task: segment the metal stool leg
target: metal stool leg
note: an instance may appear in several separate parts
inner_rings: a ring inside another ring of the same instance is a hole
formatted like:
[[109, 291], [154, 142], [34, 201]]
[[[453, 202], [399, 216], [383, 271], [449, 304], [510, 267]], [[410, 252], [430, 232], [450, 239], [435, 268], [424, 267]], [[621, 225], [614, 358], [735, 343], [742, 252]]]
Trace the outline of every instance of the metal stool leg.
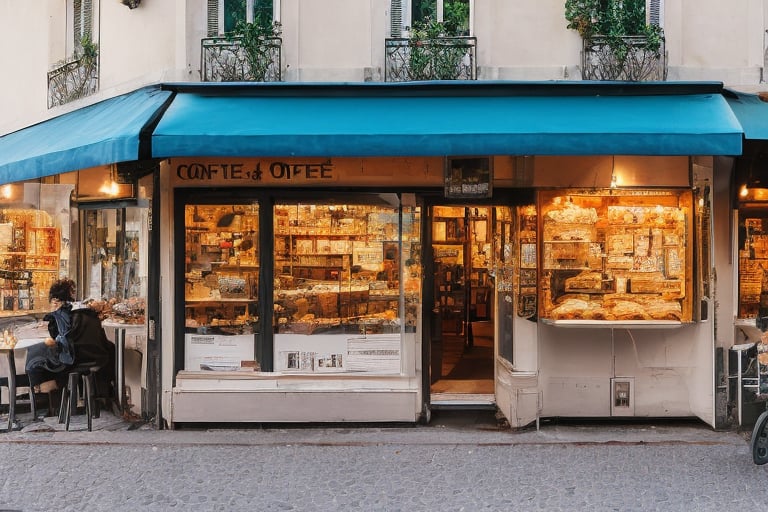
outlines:
[[92, 387], [93, 375], [90, 373], [86, 373], [88, 374], [83, 375], [83, 380], [85, 399], [85, 406], [86, 410], [88, 431], [92, 431], [92, 411], [93, 403]]
[[65, 428], [67, 432], [69, 429], [72, 409], [77, 407], [78, 386], [79, 374], [74, 372], [69, 374], [68, 385], [68, 396], [65, 414]]
[[65, 416], [66, 418], [65, 410], [65, 406], [68, 410], [69, 406], [68, 397], [69, 389], [69, 385], [68, 383], [63, 386], [61, 390], [61, 395], [60, 406], [58, 416], [58, 423], [60, 424], [65, 422]]
[[30, 407], [33, 419], [33, 421], [37, 421], [38, 417], [37, 418], [36, 398], [34, 390], [34, 387], [30, 381], [28, 390], [29, 390]]

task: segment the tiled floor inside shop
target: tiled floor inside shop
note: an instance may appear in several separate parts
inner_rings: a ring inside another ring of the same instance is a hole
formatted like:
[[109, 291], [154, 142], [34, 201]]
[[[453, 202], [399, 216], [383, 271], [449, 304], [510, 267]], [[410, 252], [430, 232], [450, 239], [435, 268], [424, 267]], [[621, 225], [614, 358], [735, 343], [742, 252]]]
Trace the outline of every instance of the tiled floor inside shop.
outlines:
[[444, 333], [443, 341], [442, 377], [430, 387], [433, 395], [439, 394], [473, 394], [484, 395], [493, 393], [493, 326], [488, 322], [474, 322], [472, 327], [473, 337], [473, 343], [471, 347], [466, 346], [464, 335], [455, 336]]

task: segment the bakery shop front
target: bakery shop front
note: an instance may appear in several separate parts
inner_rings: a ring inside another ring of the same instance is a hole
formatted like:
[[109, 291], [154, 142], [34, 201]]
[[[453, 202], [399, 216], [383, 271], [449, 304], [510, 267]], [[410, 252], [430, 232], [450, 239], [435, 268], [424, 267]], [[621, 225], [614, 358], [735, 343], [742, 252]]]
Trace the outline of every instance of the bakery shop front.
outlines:
[[721, 84], [444, 84], [431, 83], [400, 86], [323, 84], [220, 87], [214, 84], [163, 85], [175, 96], [151, 134], [152, 157], [159, 160], [162, 326], [162, 416], [169, 426], [198, 422], [425, 421], [436, 407], [495, 407], [518, 428], [548, 417], [697, 417], [713, 426], [718, 423], [715, 375], [723, 345], [716, 332], [718, 284], [714, 276], [732, 273], [731, 259], [714, 248], [730, 242], [732, 155], [740, 154], [742, 130], [722, 96]]

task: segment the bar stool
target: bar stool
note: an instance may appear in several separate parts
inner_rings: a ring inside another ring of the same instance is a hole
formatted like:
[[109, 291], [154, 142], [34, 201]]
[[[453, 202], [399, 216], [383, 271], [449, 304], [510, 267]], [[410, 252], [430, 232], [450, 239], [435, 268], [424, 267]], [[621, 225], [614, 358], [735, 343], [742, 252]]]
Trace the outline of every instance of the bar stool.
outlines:
[[67, 383], [62, 390], [62, 394], [58, 422], [66, 424], [66, 430], [69, 431], [70, 419], [73, 410], [76, 411], [78, 401], [79, 387], [79, 383], [82, 379], [83, 389], [83, 396], [87, 418], [88, 431], [92, 431], [92, 418], [99, 418], [99, 414], [94, 397], [94, 374], [102, 368], [94, 363], [81, 363], [69, 371]]

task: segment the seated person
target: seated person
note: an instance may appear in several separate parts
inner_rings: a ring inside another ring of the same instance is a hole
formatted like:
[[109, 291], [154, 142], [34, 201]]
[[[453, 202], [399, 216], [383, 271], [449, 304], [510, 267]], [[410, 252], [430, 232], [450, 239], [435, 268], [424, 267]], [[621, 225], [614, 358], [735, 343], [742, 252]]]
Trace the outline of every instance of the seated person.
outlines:
[[[75, 283], [70, 279], [60, 279], [53, 283], [48, 294], [52, 311], [43, 318], [48, 321], [49, 336], [44, 343], [32, 346], [28, 350], [25, 368], [31, 385], [38, 386], [41, 391], [50, 391], [65, 384], [70, 370], [78, 364], [87, 363], [101, 368], [96, 377], [96, 396], [109, 396], [108, 390], [104, 389], [110, 383], [113, 372], [113, 349], [102, 327], [98, 314], [95, 310], [73, 303], [75, 296]], [[49, 381], [55, 381], [55, 386]]]

